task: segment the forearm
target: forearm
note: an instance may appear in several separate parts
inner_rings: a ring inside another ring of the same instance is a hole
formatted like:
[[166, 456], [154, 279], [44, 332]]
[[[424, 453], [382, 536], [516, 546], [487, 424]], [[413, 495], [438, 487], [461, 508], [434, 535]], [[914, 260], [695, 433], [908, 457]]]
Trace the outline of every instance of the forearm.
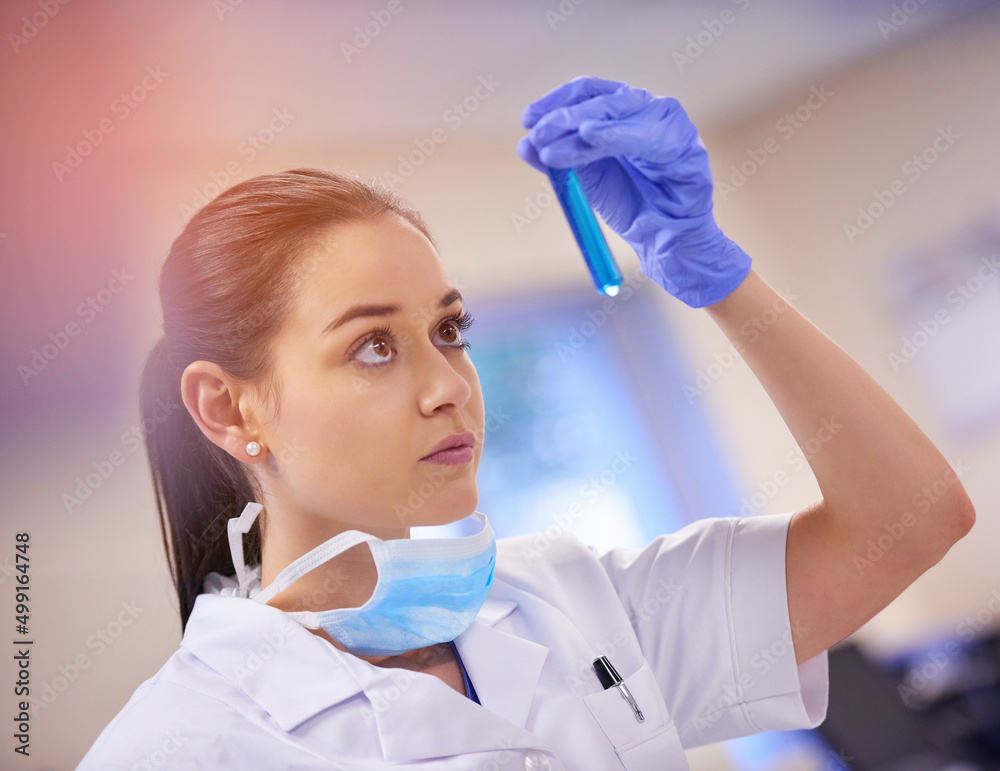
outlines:
[[868, 518], [864, 511], [877, 502], [896, 516], [910, 506], [914, 493], [943, 475], [949, 464], [903, 410], [850, 356], [788, 304], [753, 271], [731, 296], [706, 310], [741, 351], [741, 355], [765, 389], [796, 440], [806, 454], [827, 505], [850, 526], [867, 527]]
[[[802, 645], [802, 654], [818, 652], [860, 626], [940, 558], [972, 526], [974, 511], [955, 472], [940, 452], [893, 399], [850, 356], [788, 304], [753, 271], [733, 293], [706, 310], [738, 348], [775, 405], [807, 459], [822, 493], [822, 501], [796, 515], [789, 533], [789, 577], [799, 575], [799, 571], [822, 570], [830, 581], [865, 582], [861, 592], [846, 591], [822, 598], [826, 604], [843, 599], [844, 608], [817, 607], [816, 597], [789, 590], [790, 613], [807, 627], [819, 625], [822, 645]], [[867, 557], [869, 539], [876, 542], [887, 533], [893, 538], [891, 549], [881, 549], [877, 565]]]

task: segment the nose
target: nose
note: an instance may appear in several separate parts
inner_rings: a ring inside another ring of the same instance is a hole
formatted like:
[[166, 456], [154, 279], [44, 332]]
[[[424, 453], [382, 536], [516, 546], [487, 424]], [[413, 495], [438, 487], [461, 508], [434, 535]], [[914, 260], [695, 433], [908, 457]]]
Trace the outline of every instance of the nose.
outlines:
[[430, 416], [438, 412], [462, 409], [468, 402], [472, 393], [472, 388], [467, 378], [456, 366], [456, 361], [463, 355], [457, 351], [443, 351], [432, 345], [432, 349], [425, 357], [422, 363], [421, 386], [418, 398], [422, 414]]

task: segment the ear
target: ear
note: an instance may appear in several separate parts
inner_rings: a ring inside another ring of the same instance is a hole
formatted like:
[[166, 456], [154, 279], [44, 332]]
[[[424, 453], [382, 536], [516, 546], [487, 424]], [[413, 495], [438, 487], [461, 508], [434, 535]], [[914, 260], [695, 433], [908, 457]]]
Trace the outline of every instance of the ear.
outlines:
[[[181, 394], [185, 406], [200, 429], [208, 439], [238, 460], [247, 463], [257, 463], [265, 458], [264, 443], [254, 427], [253, 416], [241, 410], [241, 396], [245, 405], [246, 387], [229, 376], [219, 365], [205, 361], [195, 361], [186, 367], [181, 378]], [[248, 455], [246, 447], [250, 441], [258, 441], [262, 446], [262, 452], [255, 456]]]

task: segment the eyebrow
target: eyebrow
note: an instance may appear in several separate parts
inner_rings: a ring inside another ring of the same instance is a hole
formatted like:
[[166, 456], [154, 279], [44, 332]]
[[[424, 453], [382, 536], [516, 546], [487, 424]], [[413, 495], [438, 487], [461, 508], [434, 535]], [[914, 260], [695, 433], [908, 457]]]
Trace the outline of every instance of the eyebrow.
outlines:
[[[352, 307], [339, 316], [324, 329], [321, 336], [326, 334], [354, 319], [366, 317], [382, 317], [402, 313], [402, 308], [398, 305], [390, 304], [388, 305], [360, 305]], [[452, 289], [442, 297], [439, 303], [439, 308], [445, 308], [463, 299], [459, 289]]]

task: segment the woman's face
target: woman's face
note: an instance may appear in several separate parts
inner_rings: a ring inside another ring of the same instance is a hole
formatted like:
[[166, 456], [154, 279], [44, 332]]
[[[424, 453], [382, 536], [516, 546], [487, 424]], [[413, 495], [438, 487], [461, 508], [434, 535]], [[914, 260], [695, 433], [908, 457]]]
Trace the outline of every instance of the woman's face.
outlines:
[[[392, 214], [373, 221], [352, 223], [334, 228], [317, 251], [304, 256], [296, 272], [298, 283], [290, 314], [274, 340], [272, 351], [278, 396], [260, 415], [259, 435], [268, 455], [253, 467], [262, 481], [269, 531], [276, 521], [303, 545], [347, 529], [358, 529], [385, 539], [403, 537], [410, 526], [450, 523], [473, 513], [479, 499], [475, 479], [484, 439], [484, 406], [477, 373], [465, 349], [460, 323], [463, 310], [460, 295], [447, 277], [435, 249], [421, 232]], [[441, 442], [470, 431], [472, 448], [428, 457]]]

